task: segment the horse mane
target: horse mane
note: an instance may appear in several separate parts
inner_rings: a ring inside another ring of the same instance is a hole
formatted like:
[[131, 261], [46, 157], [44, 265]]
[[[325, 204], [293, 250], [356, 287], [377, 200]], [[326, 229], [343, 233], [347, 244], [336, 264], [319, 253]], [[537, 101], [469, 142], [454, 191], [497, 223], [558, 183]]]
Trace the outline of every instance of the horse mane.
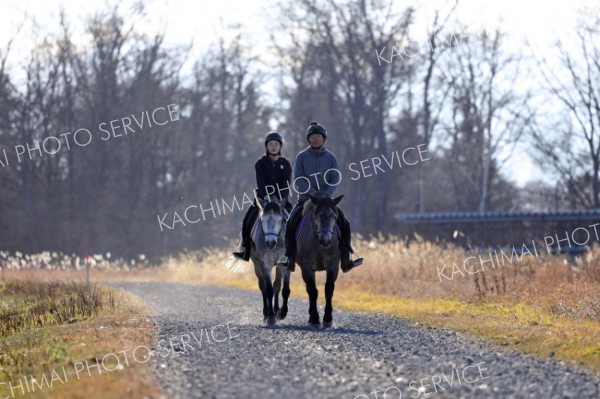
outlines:
[[[317, 192], [312, 194], [319, 199], [319, 204], [321, 204], [325, 206], [330, 206], [334, 208], [336, 207], [335, 203], [334, 203], [332, 198], [328, 195], [321, 192]], [[304, 203], [303, 208], [302, 214], [303, 216], [312, 210], [315, 206], [315, 205], [311, 199], [309, 199]]]
[[314, 206], [313, 202], [310, 200], [309, 200], [304, 203], [303, 208], [302, 214], [303, 216], [311, 211]]

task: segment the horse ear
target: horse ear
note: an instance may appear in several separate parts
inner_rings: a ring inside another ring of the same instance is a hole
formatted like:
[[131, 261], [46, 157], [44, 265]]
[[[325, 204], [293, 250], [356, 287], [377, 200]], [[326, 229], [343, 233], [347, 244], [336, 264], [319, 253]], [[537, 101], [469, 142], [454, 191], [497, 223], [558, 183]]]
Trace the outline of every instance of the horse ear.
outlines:
[[281, 211], [284, 209], [287, 202], [287, 197], [281, 198], [278, 202], [279, 207]]
[[308, 194], [311, 200], [314, 204], [317, 204], [318, 202], [318, 198], [311, 193]]
[[341, 201], [344, 196], [345, 195], [341, 195], [339, 196], [334, 198], [333, 201], [336, 206], [337, 206], [337, 204]]

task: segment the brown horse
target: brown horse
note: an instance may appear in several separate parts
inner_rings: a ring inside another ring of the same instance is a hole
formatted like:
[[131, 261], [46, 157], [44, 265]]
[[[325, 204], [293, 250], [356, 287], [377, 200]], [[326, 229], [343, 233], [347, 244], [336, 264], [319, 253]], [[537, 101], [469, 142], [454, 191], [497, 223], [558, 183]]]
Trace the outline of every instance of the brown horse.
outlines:
[[316, 286], [315, 271], [326, 271], [327, 274], [325, 288], [326, 305], [323, 320], [323, 327], [330, 327], [332, 323], [332, 299], [340, 265], [340, 255], [338, 231], [339, 229], [336, 225], [336, 220], [338, 216], [337, 204], [341, 201], [343, 195], [333, 198], [320, 193], [309, 194], [310, 200], [305, 203], [302, 217], [300, 233], [296, 241], [297, 249], [296, 261], [300, 267], [309, 297], [309, 324], [316, 326], [320, 325], [320, 318], [317, 306], [318, 291]]

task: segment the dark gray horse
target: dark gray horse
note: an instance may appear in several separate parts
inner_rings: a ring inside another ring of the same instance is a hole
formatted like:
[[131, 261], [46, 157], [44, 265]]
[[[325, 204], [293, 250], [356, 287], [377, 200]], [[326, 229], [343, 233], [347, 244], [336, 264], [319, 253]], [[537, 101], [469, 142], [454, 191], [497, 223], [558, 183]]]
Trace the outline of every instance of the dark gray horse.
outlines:
[[[268, 202], [260, 200], [256, 202], [259, 209], [259, 216], [254, 224], [251, 234], [253, 245], [251, 256], [261, 292], [263, 297], [263, 310], [264, 320], [270, 325], [275, 325], [275, 314], [280, 321], [286, 317], [288, 310], [288, 300], [290, 293], [290, 272], [276, 268], [275, 283], [271, 279], [271, 272], [277, 261], [285, 252], [284, 236], [284, 209], [287, 199]], [[279, 294], [282, 287], [282, 279], [283, 283], [282, 297], [284, 301], [279, 309]]]
[[309, 325], [320, 325], [320, 319], [317, 306], [318, 291], [316, 286], [315, 271], [326, 271], [326, 278], [325, 291], [326, 303], [322, 326], [327, 327], [332, 326], [332, 299], [340, 265], [340, 251], [338, 246], [339, 242], [336, 221], [338, 215], [337, 205], [343, 197], [342, 195], [332, 199], [328, 196], [320, 193], [310, 194], [310, 201], [305, 202], [301, 224], [301, 230], [297, 240], [297, 251], [296, 261], [300, 267], [309, 297]]

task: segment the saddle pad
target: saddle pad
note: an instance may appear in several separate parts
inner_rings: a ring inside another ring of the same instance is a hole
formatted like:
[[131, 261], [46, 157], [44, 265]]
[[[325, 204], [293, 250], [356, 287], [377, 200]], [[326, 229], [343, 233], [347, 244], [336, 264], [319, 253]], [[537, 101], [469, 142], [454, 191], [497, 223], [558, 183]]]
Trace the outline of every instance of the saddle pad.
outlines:
[[257, 217], [252, 227], [250, 236], [252, 240], [253, 244], [257, 242], [257, 237], [258, 231], [260, 224], [260, 218]]

